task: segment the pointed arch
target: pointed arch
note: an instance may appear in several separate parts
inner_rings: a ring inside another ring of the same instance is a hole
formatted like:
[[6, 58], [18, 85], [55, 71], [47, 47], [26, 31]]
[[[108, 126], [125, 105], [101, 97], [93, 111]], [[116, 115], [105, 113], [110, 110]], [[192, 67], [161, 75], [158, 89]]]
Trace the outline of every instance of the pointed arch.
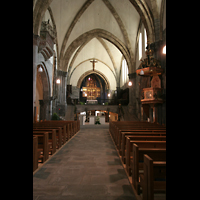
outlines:
[[104, 81], [106, 86], [106, 89], [110, 89], [110, 84], [108, 80], [105, 76], [105, 75], [101, 73], [101, 72], [97, 70], [93, 71], [94, 70], [90, 70], [88, 71], [83, 74], [82, 73], [82, 77], [81, 75], [77, 83], [77, 88], [80, 88], [81, 86], [81, 84], [85, 77], [91, 74], [96, 74], [100, 76]]
[[152, 13], [151, 13], [149, 8], [144, 0], [138, 1], [140, 0], [129, 0], [138, 12], [141, 18], [142, 22], [144, 25], [147, 32], [147, 37], [150, 43], [151, 43], [155, 42], [154, 27], [154, 21]]
[[[103, 61], [99, 61], [105, 64], [112, 72], [115, 77], [117, 76], [117, 69], [113, 56], [110, 51], [108, 47], [105, 42], [104, 42], [102, 38], [97, 38], [99, 37], [95, 38], [100, 42], [105, 49], [105, 50], [107, 53], [109, 57], [110, 58], [114, 68], [114, 71], [105, 63]], [[71, 60], [71, 62], [69, 64], [70, 68], [69, 66], [68, 73], [68, 77], [70, 74], [70, 77], [73, 72], [70, 73], [71, 69], [71, 68], [73, 65], [78, 55], [81, 51], [93, 38], [91, 38], [91, 39], [85, 42], [80, 46]], [[74, 71], [82, 62], [80, 63], [78, 63], [80, 64], [76, 66], [73, 70]], [[89, 60], [88, 58], [87, 60]], [[84, 62], [86, 61], [82, 61]]]
[[79, 19], [85, 11], [90, 5], [94, 0], [87, 0], [86, 2], [81, 8], [76, 15], [72, 21], [72, 22], [69, 27], [64, 37], [61, 48], [60, 55], [61, 60], [64, 54], [65, 48], [70, 35], [74, 27]]
[[118, 49], [123, 55], [126, 58], [130, 73], [132, 70], [132, 65], [131, 60], [130, 53], [128, 49], [124, 43], [111, 33], [105, 30], [101, 29], [94, 29], [92, 30], [87, 32], [83, 34], [73, 41], [67, 49], [65, 53], [64, 58], [60, 61], [61, 65], [61, 70], [66, 71], [68, 70], [69, 61], [74, 51], [80, 46], [84, 43], [90, 40], [95, 37], [103, 38], [104, 39], [110, 42], [118, 48]]
[[90, 58], [88, 59], [83, 61], [76, 66], [70, 74], [69, 74], [68, 78], [69, 82], [73, 73], [81, 64], [89, 61], [93, 59], [94, 59], [102, 63], [108, 67], [113, 74], [115, 78], [116, 81], [116, 76], [111, 68], [104, 62], [96, 58]]

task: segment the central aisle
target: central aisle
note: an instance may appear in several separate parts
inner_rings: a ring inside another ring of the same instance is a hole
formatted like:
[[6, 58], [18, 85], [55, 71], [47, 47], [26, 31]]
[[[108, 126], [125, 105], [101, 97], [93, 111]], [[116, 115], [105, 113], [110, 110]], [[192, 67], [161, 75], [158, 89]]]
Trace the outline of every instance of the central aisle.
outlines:
[[119, 158], [109, 133], [108, 128], [99, 129], [94, 129], [85, 127], [79, 131], [74, 138], [73, 138], [57, 153], [38, 170], [33, 176], [33, 199], [38, 200], [105, 200], [136, 200], [131, 186]]

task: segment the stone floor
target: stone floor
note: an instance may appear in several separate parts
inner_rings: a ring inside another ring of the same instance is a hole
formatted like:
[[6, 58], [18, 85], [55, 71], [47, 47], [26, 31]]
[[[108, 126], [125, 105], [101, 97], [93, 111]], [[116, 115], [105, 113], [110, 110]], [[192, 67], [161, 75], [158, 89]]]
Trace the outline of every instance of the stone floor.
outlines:
[[33, 200], [107, 200], [136, 200], [131, 186], [121, 163], [114, 145], [108, 130], [108, 126], [95, 128], [84, 126], [70, 141], [44, 164], [33, 176]]

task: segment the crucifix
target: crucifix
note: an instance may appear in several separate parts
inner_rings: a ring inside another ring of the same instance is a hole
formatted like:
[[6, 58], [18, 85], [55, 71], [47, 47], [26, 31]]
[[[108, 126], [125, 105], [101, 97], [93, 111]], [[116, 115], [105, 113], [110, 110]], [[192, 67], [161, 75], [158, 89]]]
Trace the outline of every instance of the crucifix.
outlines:
[[90, 61], [93, 65], [93, 70], [94, 72], [95, 63], [98, 62], [94, 59], [91, 61]]

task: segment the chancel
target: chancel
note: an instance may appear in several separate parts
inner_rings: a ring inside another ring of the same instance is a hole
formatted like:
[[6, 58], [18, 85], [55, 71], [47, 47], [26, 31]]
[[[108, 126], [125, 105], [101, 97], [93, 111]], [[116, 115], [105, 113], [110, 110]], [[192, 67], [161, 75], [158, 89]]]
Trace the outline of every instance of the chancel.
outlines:
[[96, 104], [97, 102], [97, 97], [100, 97], [101, 95], [101, 91], [100, 87], [97, 87], [97, 83], [96, 79], [94, 75], [90, 75], [86, 80], [85, 84], [85, 88], [83, 85], [82, 90], [82, 97], [85, 97], [86, 98], [86, 102], [89, 104]]
[[[33, 0], [33, 147], [34, 164], [33, 169], [33, 199], [132, 199], [143, 200], [160, 198], [165, 199], [165, 189], [166, 179], [165, 174], [166, 160], [165, 156], [166, 146], [166, 31], [166, 0], [47, 0]], [[155, 160], [162, 162], [158, 167]], [[155, 192], [160, 192], [158, 196]]]

